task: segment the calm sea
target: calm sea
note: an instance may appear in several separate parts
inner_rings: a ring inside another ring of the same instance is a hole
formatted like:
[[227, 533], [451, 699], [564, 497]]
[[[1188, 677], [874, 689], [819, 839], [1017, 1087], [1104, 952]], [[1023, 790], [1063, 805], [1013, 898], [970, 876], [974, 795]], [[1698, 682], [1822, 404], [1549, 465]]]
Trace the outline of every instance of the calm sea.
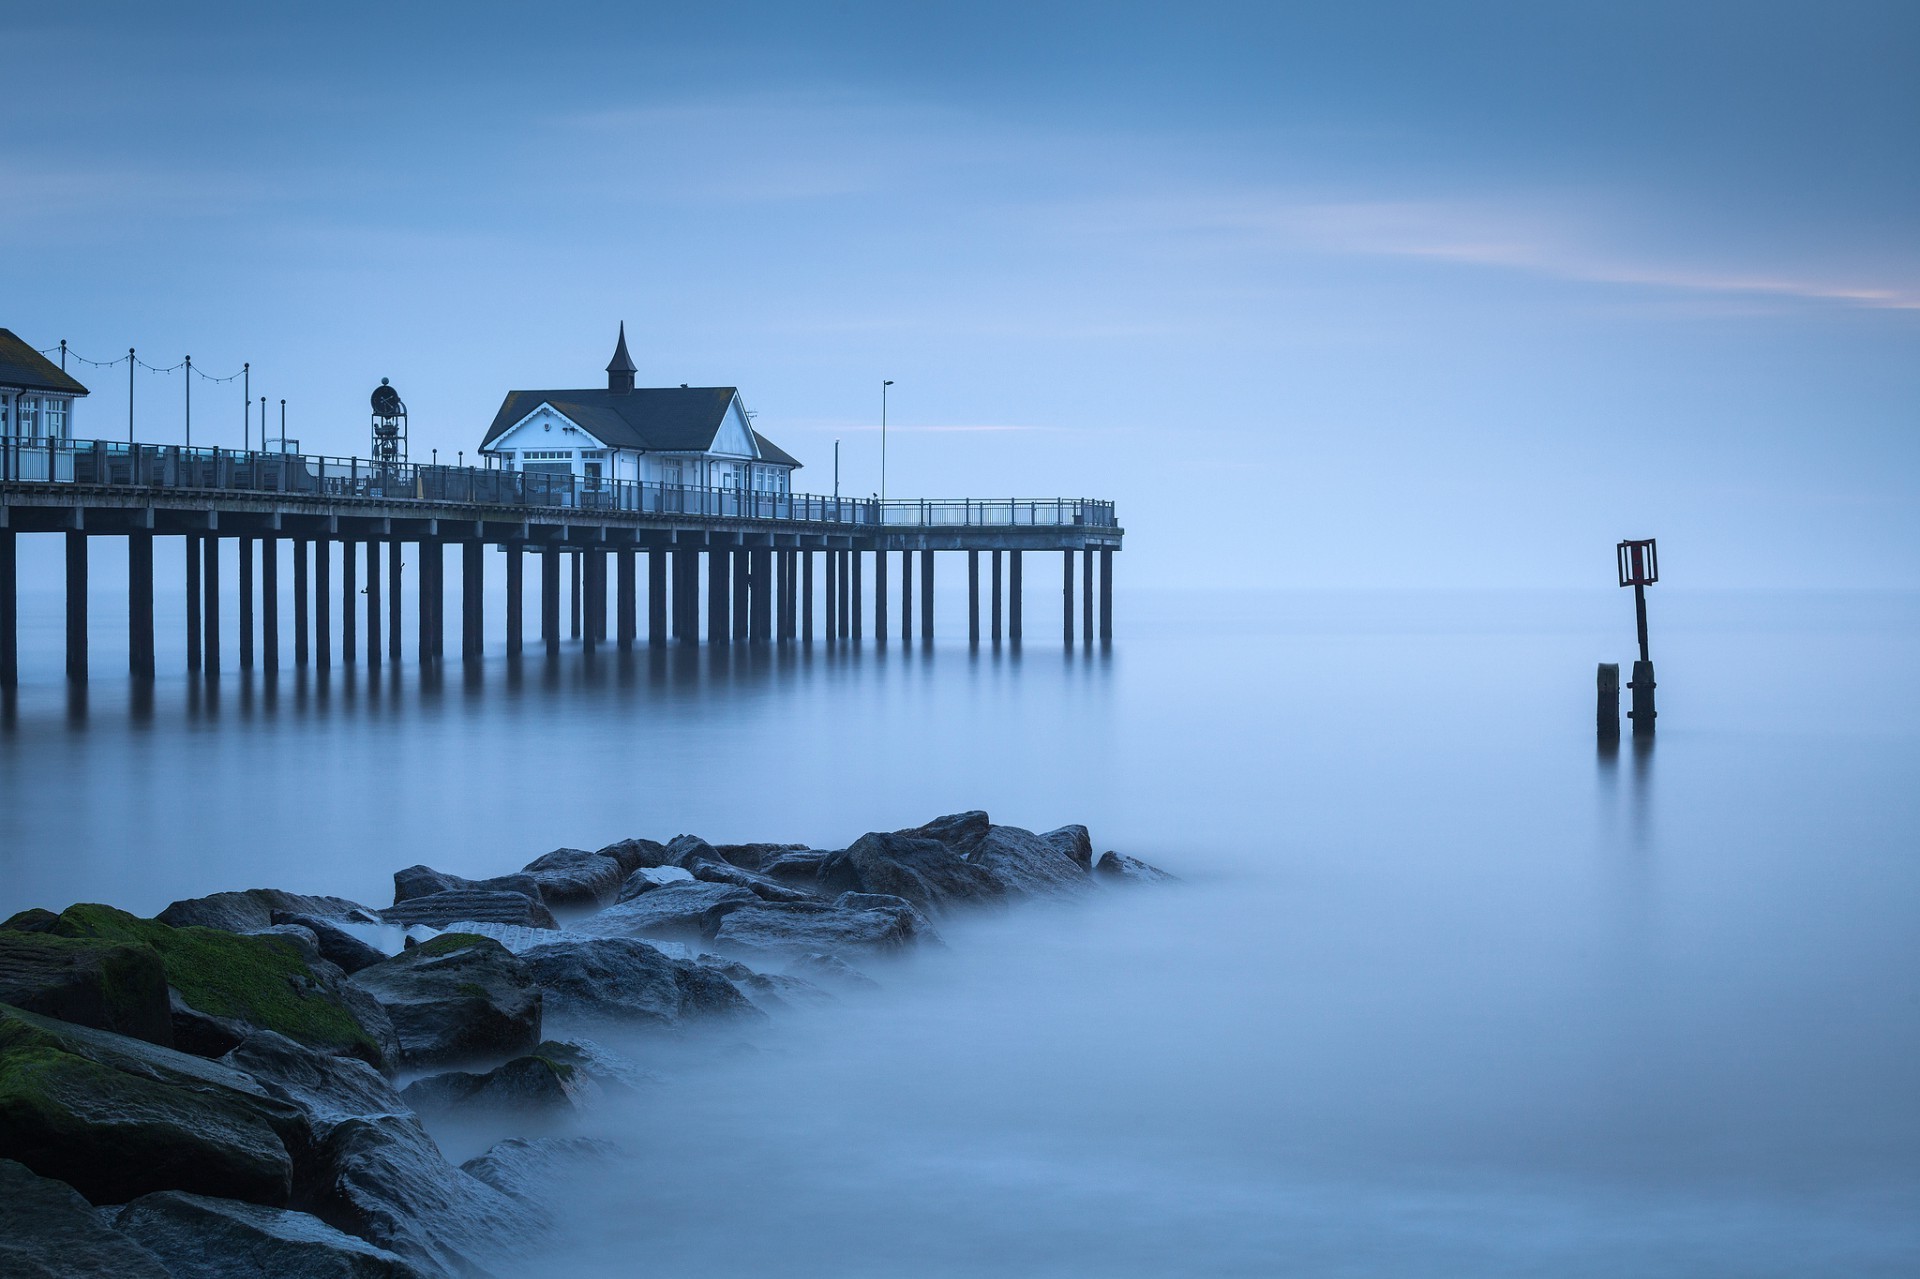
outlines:
[[[1657, 748], [1598, 753], [1591, 735], [1594, 662], [1631, 659], [1631, 606], [1624, 593], [1122, 594], [1113, 648], [1064, 653], [1056, 639], [969, 652], [957, 599], [946, 601], [936, 646], [668, 652], [449, 668], [425, 684], [417, 668], [193, 687], [176, 672], [136, 705], [103, 598], [93, 687], [79, 700], [58, 680], [57, 598], [28, 593], [24, 686], [0, 725], [0, 911], [98, 898], [148, 913], [190, 894], [263, 884], [387, 902], [392, 870], [417, 861], [476, 876], [508, 870], [557, 845], [593, 847], [626, 835], [793, 840], [828, 846], [970, 806], [1035, 829], [1083, 820], [1096, 841], [1176, 870], [1183, 884], [949, 920], [946, 946], [881, 972], [881, 992], [777, 1019], [740, 1050], [658, 1062], [662, 1085], [597, 1122], [630, 1153], [574, 1194], [551, 1273], [663, 1275], [1807, 1276], [1920, 1274], [1920, 596], [1698, 593], [1664, 583], [1651, 600], [1663, 715]], [[1057, 602], [1033, 590], [1029, 634], [1057, 636]]]

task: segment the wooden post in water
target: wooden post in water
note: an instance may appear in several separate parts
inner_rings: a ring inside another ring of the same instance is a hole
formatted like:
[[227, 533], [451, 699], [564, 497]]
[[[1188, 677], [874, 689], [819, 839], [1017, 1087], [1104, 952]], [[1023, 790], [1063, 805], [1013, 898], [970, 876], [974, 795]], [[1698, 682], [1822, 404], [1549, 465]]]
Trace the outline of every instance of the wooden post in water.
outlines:
[[203, 668], [207, 675], [216, 677], [220, 669], [221, 638], [220, 633], [220, 577], [219, 540], [217, 536], [208, 535], [202, 538], [203, 644]]
[[772, 638], [772, 549], [756, 548], [750, 552], [750, 639], [755, 642], [769, 642]]
[[548, 656], [558, 655], [560, 644], [559, 600], [560, 596], [560, 582], [559, 551], [552, 544], [541, 548], [541, 637]]
[[745, 642], [750, 639], [751, 604], [750, 600], [751, 566], [749, 551], [743, 547], [723, 553], [731, 556], [730, 574], [727, 586], [730, 597], [726, 605], [730, 619], [729, 640]]
[[129, 671], [134, 680], [151, 681], [155, 676], [155, 652], [153, 610], [153, 533], [136, 530], [128, 539], [129, 605]]
[[403, 552], [404, 544], [398, 537], [388, 539], [388, 570], [386, 587], [388, 598], [388, 656], [396, 665], [403, 657]]
[[997, 644], [1001, 641], [1003, 628], [1003, 607], [1002, 603], [1003, 587], [1003, 551], [996, 549], [991, 552], [991, 580], [990, 635], [993, 642]]
[[921, 637], [923, 643], [930, 644], [934, 637], [934, 572], [935, 564], [934, 553], [930, 548], [921, 552], [922, 581], [921, 586]]
[[[524, 639], [524, 571], [525, 549], [523, 544], [514, 541], [506, 546], [506, 652], [509, 657], [516, 657], [522, 654]], [[627, 566], [628, 576], [627, 587], [631, 588], [631, 562]]]
[[582, 578], [583, 574], [582, 553], [578, 550], [574, 550], [569, 553], [570, 563], [570, 637], [577, 640], [582, 638]]
[[667, 641], [667, 553], [663, 548], [650, 547], [648, 551], [648, 640], [650, 645], [664, 645]]
[[593, 547], [584, 552], [583, 579], [585, 589], [584, 608], [584, 648], [590, 653], [606, 641], [606, 554], [603, 548]]
[[261, 540], [261, 607], [263, 668], [270, 672], [277, 672], [279, 665], [279, 614], [277, 537], [271, 535]]
[[1619, 706], [1620, 670], [1618, 663], [1599, 663], [1597, 673], [1597, 711], [1596, 724], [1598, 737], [1604, 741], [1617, 740], [1620, 734]]
[[1095, 558], [1092, 549], [1083, 549], [1081, 553], [1082, 569], [1082, 641], [1090, 647], [1094, 638], [1094, 617], [1095, 603], [1094, 576]]
[[849, 561], [851, 569], [851, 595], [850, 616], [851, 624], [850, 637], [857, 641], [861, 639], [863, 631], [862, 568], [863, 553], [858, 550], [849, 551]]
[[1104, 642], [1112, 639], [1112, 603], [1113, 551], [1111, 547], [1103, 547], [1100, 551], [1100, 615], [1099, 634]]
[[430, 553], [435, 544], [423, 538], [416, 542], [416, 640], [417, 660], [422, 665], [431, 665], [433, 658], [433, 596], [434, 582]]
[[731, 642], [734, 623], [732, 601], [734, 583], [731, 570], [734, 552], [715, 546], [708, 550], [708, 642], [712, 644], [725, 644]]
[[[484, 651], [484, 589], [485, 543], [476, 539], [462, 541], [462, 655], [465, 662], [476, 662], [482, 658]], [[595, 618], [600, 634], [595, 638], [604, 638], [604, 557], [597, 559], [595, 571], [598, 575], [600, 614]]]
[[[637, 636], [637, 576], [636, 553], [632, 547], [624, 547], [618, 552], [616, 597], [617, 619], [617, 644], [622, 651], [633, 649]], [[511, 651], [517, 651], [517, 644]]]
[[823, 553], [825, 580], [825, 637], [830, 641], [836, 639], [838, 634], [837, 621], [838, 614], [837, 593], [837, 573], [838, 553], [830, 549]]
[[355, 556], [357, 544], [349, 539], [341, 539], [340, 625], [341, 637], [340, 649], [343, 667], [351, 668], [357, 660], [357, 568]]
[[975, 550], [968, 550], [969, 637], [970, 644], [977, 646], [980, 640], [980, 589], [979, 552]]
[[914, 602], [913, 579], [913, 551], [904, 549], [901, 553], [901, 640], [908, 643], [913, 637], [913, 612]]
[[331, 543], [323, 537], [315, 542], [314, 577], [314, 660], [317, 667], [324, 670], [331, 665]]
[[83, 530], [69, 530], [65, 536], [66, 564], [66, 672], [69, 679], [84, 682], [88, 676], [88, 558], [87, 535]]
[[874, 629], [876, 640], [883, 646], [887, 638], [888, 626], [887, 599], [888, 595], [887, 568], [887, 556], [885, 550], [876, 550], [874, 562], [874, 608], [875, 612]]
[[851, 637], [851, 593], [850, 582], [853, 557], [851, 551], [838, 552], [840, 559], [840, 572], [838, 606], [838, 633], [843, 640]]
[[203, 609], [201, 579], [201, 539], [195, 535], [187, 535], [184, 539], [185, 553], [186, 625], [187, 666], [190, 672], [198, 672], [202, 667], [202, 629]]
[[810, 644], [814, 636], [814, 563], [812, 550], [804, 550], [800, 552], [801, 574], [800, 598], [801, 602], [801, 623], [802, 639]]
[[1062, 588], [1064, 640], [1067, 646], [1072, 647], [1074, 628], [1074, 583], [1073, 570], [1074, 552], [1070, 549], [1063, 552], [1063, 584]]
[[792, 592], [793, 580], [791, 552], [782, 548], [775, 553], [776, 595], [776, 641], [783, 643], [792, 637]]
[[379, 541], [369, 538], [365, 545], [366, 573], [366, 615], [365, 619], [367, 664], [371, 668], [378, 668], [382, 660], [381, 556]]
[[1010, 642], [1017, 643], [1022, 639], [1022, 612], [1023, 604], [1022, 551], [1016, 549], [1009, 553], [1009, 586], [1008, 609], [1009, 626], [1008, 635]]
[[0, 689], [14, 689], [18, 685], [17, 551], [16, 532], [9, 528], [0, 528]]
[[238, 641], [239, 669], [249, 671], [254, 668], [255, 646], [255, 580], [255, 539], [244, 534], [236, 540], [238, 603]]
[[296, 667], [304, 668], [310, 664], [309, 617], [309, 543], [304, 539], [295, 539], [292, 544], [293, 562], [294, 622], [294, 662]]

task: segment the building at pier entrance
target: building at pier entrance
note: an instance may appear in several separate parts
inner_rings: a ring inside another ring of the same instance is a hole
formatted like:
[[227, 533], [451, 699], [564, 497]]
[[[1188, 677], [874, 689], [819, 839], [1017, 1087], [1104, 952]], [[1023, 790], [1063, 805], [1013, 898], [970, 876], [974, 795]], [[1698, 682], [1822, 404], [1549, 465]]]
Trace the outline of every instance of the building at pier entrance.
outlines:
[[73, 439], [73, 410], [76, 399], [90, 394], [88, 389], [11, 331], [0, 327], [0, 438], [40, 442]]
[[783, 494], [792, 492], [792, 472], [802, 464], [756, 431], [737, 387], [635, 387], [636, 366], [629, 355], [622, 324], [604, 388], [508, 391], [479, 449], [508, 470], [573, 476], [590, 485], [597, 480], [639, 481], [667, 486]]

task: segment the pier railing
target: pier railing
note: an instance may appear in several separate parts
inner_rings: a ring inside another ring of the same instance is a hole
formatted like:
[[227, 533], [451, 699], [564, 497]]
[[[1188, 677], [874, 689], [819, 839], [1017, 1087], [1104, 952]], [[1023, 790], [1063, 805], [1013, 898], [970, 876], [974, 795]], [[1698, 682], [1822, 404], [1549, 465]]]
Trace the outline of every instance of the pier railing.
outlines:
[[1068, 526], [1114, 527], [1117, 523], [1113, 502], [1070, 498], [1022, 498], [881, 500], [685, 486], [548, 473], [268, 452], [100, 441], [0, 438], [0, 482], [117, 487], [186, 494], [276, 494], [323, 499], [615, 512], [655, 515], [750, 519], [863, 527]]

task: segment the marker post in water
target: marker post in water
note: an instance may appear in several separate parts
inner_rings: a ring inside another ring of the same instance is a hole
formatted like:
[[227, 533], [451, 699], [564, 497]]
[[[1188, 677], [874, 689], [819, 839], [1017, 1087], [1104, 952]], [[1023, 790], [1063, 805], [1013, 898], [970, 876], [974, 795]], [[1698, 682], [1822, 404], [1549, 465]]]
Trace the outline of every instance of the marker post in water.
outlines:
[[1650, 735], [1655, 731], [1655, 675], [1649, 653], [1645, 596], [1645, 588], [1658, 581], [1656, 539], [1622, 540], [1616, 547], [1619, 583], [1621, 587], [1632, 586], [1635, 591], [1637, 629], [1639, 652], [1628, 687], [1632, 690], [1630, 716], [1635, 736]]

